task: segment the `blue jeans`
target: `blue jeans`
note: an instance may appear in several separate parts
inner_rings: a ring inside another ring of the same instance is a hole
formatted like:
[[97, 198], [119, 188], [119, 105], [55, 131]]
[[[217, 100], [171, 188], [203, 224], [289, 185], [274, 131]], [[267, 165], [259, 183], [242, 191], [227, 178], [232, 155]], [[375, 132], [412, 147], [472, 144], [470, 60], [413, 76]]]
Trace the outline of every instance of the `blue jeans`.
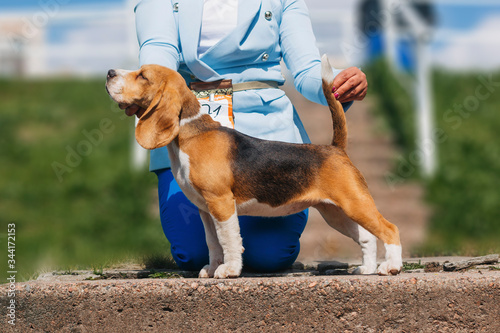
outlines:
[[[209, 261], [208, 248], [206, 244], [204, 228], [197, 208], [185, 197], [174, 178], [169, 168], [155, 171], [158, 177], [158, 189], [161, 221], [163, 230], [171, 245], [171, 254], [181, 270], [201, 270]], [[240, 228], [244, 247], [243, 262], [246, 269], [262, 272], [270, 272], [285, 269], [292, 265], [298, 256], [300, 249], [299, 239], [305, 227], [308, 216], [308, 210], [293, 215], [282, 217], [265, 217], [239, 216]]]

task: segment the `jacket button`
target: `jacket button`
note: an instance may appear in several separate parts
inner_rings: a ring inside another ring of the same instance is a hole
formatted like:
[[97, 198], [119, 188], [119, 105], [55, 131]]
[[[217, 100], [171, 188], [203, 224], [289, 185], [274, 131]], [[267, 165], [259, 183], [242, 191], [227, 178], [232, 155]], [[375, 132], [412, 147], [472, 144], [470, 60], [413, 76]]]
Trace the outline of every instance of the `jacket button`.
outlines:
[[265, 14], [265, 19], [269, 21], [272, 19], [272, 12], [270, 11], [266, 11]]
[[265, 53], [262, 55], [262, 60], [265, 61], [267, 61], [269, 58], [269, 54]]
[[174, 12], [178, 12], [179, 8], [179, 4], [178, 3], [174, 3], [173, 6], [173, 10]]

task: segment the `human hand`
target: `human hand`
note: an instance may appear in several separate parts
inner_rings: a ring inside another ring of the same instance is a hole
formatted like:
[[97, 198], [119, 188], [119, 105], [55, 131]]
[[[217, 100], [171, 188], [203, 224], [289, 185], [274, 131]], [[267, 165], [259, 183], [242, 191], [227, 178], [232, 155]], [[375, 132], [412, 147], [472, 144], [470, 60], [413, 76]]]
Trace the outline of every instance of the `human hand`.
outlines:
[[363, 100], [366, 95], [367, 91], [368, 84], [366, 79], [366, 75], [357, 67], [350, 67], [340, 72], [335, 78], [333, 82], [333, 87], [332, 92], [337, 100], [344, 103], [356, 100]]

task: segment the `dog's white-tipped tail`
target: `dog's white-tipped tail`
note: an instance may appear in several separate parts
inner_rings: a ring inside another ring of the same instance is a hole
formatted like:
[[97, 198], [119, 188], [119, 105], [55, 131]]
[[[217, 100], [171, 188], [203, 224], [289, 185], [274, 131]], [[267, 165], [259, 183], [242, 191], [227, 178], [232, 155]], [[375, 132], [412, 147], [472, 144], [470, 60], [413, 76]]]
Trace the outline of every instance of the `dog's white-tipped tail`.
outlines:
[[334, 74], [330, 63], [326, 54], [324, 54], [321, 59], [321, 71], [322, 79], [328, 83], [330, 84], [333, 83], [334, 78]]
[[327, 101], [332, 117], [334, 135], [333, 136], [332, 145], [345, 149], [347, 144], [347, 132], [345, 114], [342, 105], [335, 97], [332, 90], [333, 89], [334, 77], [333, 70], [326, 55], [323, 55], [321, 61], [321, 71], [324, 95]]

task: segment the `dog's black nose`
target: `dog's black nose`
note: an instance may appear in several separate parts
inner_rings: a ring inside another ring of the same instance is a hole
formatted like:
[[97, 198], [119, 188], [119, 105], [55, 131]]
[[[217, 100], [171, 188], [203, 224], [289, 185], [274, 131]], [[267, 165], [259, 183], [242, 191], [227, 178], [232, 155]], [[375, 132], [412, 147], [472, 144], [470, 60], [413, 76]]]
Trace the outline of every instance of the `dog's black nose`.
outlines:
[[112, 78], [116, 76], [117, 75], [115, 70], [112, 69], [108, 71], [107, 76], [108, 78]]

